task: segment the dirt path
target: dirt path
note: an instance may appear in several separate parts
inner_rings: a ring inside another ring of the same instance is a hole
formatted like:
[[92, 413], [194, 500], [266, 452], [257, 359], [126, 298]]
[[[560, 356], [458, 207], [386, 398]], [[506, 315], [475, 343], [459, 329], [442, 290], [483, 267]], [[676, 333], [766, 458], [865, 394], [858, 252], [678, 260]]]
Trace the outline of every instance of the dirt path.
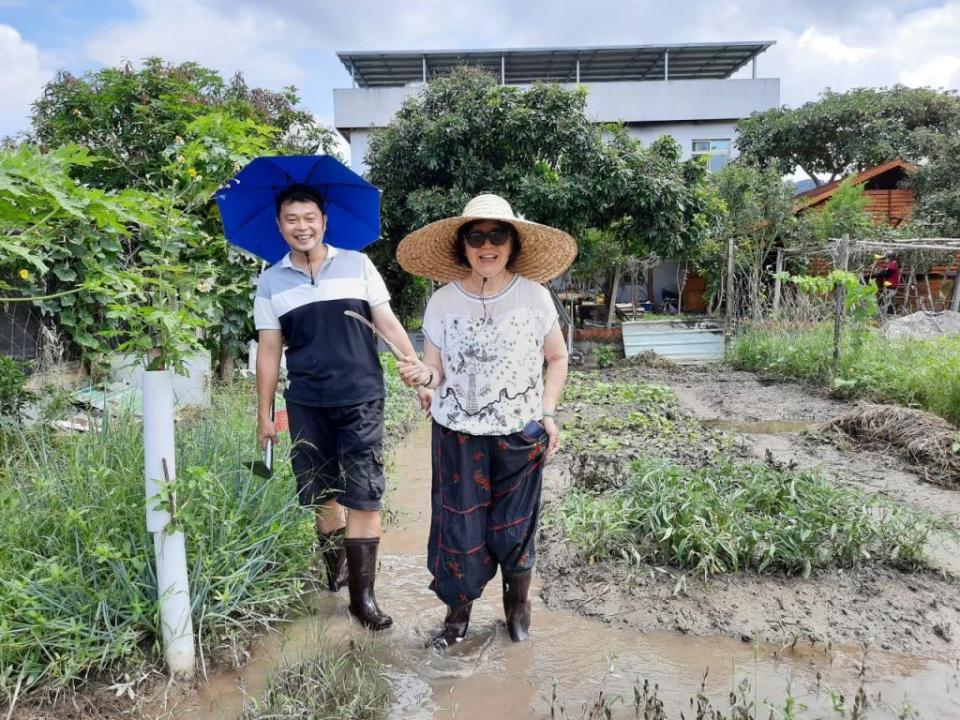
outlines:
[[[631, 568], [615, 561], [589, 565], [555, 533], [549, 531], [543, 541], [540, 568], [544, 583], [543, 596], [550, 608], [569, 610], [642, 631], [667, 630], [698, 635], [723, 635], [746, 640], [757, 639], [784, 647], [799, 643], [822, 648], [859, 646], [952, 659], [960, 653], [960, 584], [932, 571], [906, 574], [882, 567], [822, 572], [807, 580], [742, 572], [711, 579], [710, 583], [673, 568]], [[716, 427], [717, 421], [738, 427], [731, 454], [762, 459], [769, 451], [774, 461], [821, 468], [838, 483], [876, 492], [939, 514], [960, 512], [960, 494], [925, 483], [902, 461], [837, 447], [800, 432], [802, 424], [822, 422], [851, 408], [851, 404], [839, 402], [814, 389], [791, 383], [764, 384], [754, 374], [699, 367], [654, 368], [630, 367], [611, 370], [608, 379], [632, 378], [669, 385], [676, 393], [684, 411]], [[557, 502], [571, 482], [570, 458], [561, 457], [546, 499], [548, 504]], [[957, 566], [949, 549], [939, 553], [947, 565]], [[686, 447], [676, 461], [689, 462], [691, 450]]]

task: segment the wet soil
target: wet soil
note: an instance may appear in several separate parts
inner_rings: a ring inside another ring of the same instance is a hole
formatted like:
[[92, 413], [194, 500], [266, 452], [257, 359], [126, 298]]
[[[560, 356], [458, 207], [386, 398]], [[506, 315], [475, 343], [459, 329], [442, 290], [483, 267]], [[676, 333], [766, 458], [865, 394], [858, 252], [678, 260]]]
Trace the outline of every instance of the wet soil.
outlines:
[[[607, 606], [590, 595], [582, 595], [579, 606], [553, 610], [552, 590], [534, 580], [532, 640], [512, 644], [503, 624], [499, 578], [493, 580], [475, 605], [467, 640], [444, 654], [425, 647], [426, 642], [439, 628], [444, 608], [428, 588], [425, 549], [429, 519], [430, 456], [428, 426], [417, 428], [398, 452], [392, 465], [390, 502], [398, 519], [384, 534], [376, 594], [382, 606], [394, 616], [395, 628], [375, 636], [365, 632], [348, 617], [346, 592], [316, 594], [316, 615], [296, 621], [282, 634], [266, 638], [253, 649], [251, 662], [238, 672], [215, 675], [165, 717], [187, 720], [231, 720], [263, 690], [272, 667], [292, 661], [322, 644], [340, 648], [349, 642], [363, 642], [380, 662], [393, 690], [394, 702], [386, 716], [400, 720], [432, 718], [538, 720], [554, 717], [580, 718], [601, 691], [629, 699], [646, 678], [657, 685], [669, 718], [689, 709], [689, 699], [702, 689], [718, 708], [725, 708], [729, 692], [745, 681], [758, 699], [782, 704], [787, 692], [823, 716], [829, 713], [831, 689], [851, 697], [862, 682], [880, 710], [876, 717], [895, 717], [905, 696], [932, 718], [960, 714], [960, 689], [955, 668], [946, 661], [853, 646], [813, 647], [803, 641], [790, 648], [761, 642], [748, 643], [713, 632], [702, 636], [667, 625], [647, 631], [611, 616], [592, 618], [592, 605]], [[552, 462], [547, 471], [558, 483], [563, 466]], [[632, 708], [622, 706], [613, 717], [633, 717]]]
[[[821, 648], [856, 646], [956, 660], [960, 653], [960, 584], [947, 572], [931, 570], [907, 573], [872, 564], [856, 569], [822, 571], [807, 579], [742, 572], [704, 579], [674, 568], [630, 567], [612, 560], [589, 565], [554, 532], [548, 531], [541, 544], [540, 567], [547, 607], [596, 617], [614, 626], [643, 631], [667, 630], [692, 635], [721, 635], [746, 641], [757, 640], [784, 647], [811, 646]], [[850, 410], [852, 403], [835, 400], [821, 390], [794, 383], [770, 383], [750, 373], [704, 366], [661, 368], [622, 366], [604, 372], [604, 381], [639, 380], [669, 385], [679, 397], [682, 415], [696, 419], [708, 430], [701, 441], [716, 445], [716, 431], [727, 437], [729, 455], [820, 469], [839, 484], [881, 494], [941, 515], [960, 512], [960, 493], [923, 483], [918, 471], [895, 457], [834, 445], [835, 437], [817, 432], [818, 424]], [[583, 458], [569, 452], [559, 456], [544, 497], [548, 508], [560, 500], [574, 473], [583, 472]], [[658, 449], [659, 454], [681, 464], [694, 464], [698, 451], [687, 444], [678, 452], [669, 442]], [[960, 569], [956, 547], [930, 547], [929, 552], [945, 571]]]

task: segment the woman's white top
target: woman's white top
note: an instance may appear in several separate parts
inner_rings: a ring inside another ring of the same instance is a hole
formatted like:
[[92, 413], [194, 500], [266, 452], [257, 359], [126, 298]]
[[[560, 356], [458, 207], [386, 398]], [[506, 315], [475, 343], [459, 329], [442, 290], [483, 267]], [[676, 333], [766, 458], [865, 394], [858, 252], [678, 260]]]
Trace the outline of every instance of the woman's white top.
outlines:
[[456, 281], [441, 287], [428, 301], [423, 323], [423, 331], [429, 341], [440, 350], [445, 378], [435, 391], [431, 409], [432, 416], [440, 424], [450, 429], [475, 435], [502, 435], [519, 431], [529, 420], [542, 418], [544, 341], [558, 319], [557, 311], [547, 288], [516, 274], [506, 287], [496, 294], [483, 297], [469, 293]]

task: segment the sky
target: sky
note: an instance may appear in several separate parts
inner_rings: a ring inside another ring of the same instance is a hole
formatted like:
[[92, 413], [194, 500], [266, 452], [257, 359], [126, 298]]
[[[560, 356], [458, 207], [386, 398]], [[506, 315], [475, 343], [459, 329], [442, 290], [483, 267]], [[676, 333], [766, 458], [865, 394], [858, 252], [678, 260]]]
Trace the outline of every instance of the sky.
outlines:
[[0, 0], [0, 137], [28, 129], [30, 105], [60, 69], [79, 74], [155, 55], [172, 62], [194, 61], [220, 71], [227, 78], [240, 70], [250, 85], [276, 90], [295, 84], [307, 109], [332, 126], [332, 88], [350, 87], [351, 79], [337, 58], [336, 51], [469, 49], [742, 41], [776, 41], [774, 46], [758, 58], [758, 77], [780, 77], [782, 104], [795, 107], [818, 96], [827, 86], [834, 90], [895, 84], [960, 89], [960, 0], [673, 0], [545, 0], [456, 0], [336, 0], [29, 0]]

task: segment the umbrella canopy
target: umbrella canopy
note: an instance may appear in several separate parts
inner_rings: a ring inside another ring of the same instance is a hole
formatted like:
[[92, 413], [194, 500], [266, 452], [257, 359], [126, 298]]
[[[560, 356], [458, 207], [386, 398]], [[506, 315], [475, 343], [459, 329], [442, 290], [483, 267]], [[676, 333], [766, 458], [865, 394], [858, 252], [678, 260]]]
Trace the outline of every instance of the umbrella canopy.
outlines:
[[215, 195], [227, 240], [272, 264], [280, 260], [289, 250], [277, 226], [275, 200], [278, 193], [292, 184], [309, 185], [324, 198], [324, 210], [328, 219], [324, 242], [342, 249], [360, 250], [376, 240], [380, 233], [380, 190], [333, 157], [308, 155], [260, 157], [250, 162]]

